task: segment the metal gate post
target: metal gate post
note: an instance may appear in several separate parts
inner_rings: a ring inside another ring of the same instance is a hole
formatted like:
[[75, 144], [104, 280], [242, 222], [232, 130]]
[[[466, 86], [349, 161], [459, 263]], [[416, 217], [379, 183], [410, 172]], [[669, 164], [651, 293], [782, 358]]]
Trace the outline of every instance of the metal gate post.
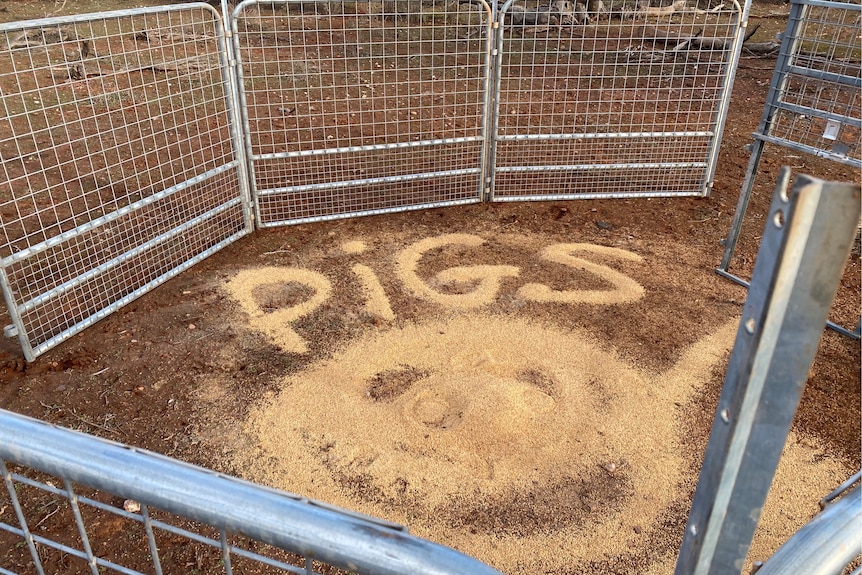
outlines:
[[493, 62], [491, 67], [493, 76], [492, 96], [490, 100], [488, 125], [489, 129], [488, 137], [491, 147], [488, 183], [485, 197], [486, 201], [493, 201], [497, 168], [497, 154], [499, 127], [502, 83], [502, 75], [503, 45], [505, 33], [505, 19], [508, 9], [515, 0], [504, 0], [501, 6], [494, 0], [494, 22], [493, 26], [494, 34]]
[[221, 15], [223, 34], [219, 39], [220, 54], [226, 74], [227, 105], [231, 120], [229, 128], [233, 151], [238, 163], [238, 176], [246, 228], [249, 233], [255, 230], [256, 220], [253, 208], [251, 190], [250, 168], [245, 140], [247, 132], [244, 128], [244, 104], [240, 98], [238, 71], [237, 49], [233, 41], [234, 37], [233, 16], [229, 8], [228, 0], [221, 0]]
[[[676, 569], [675, 575], [727, 575], [741, 571], [807, 377], [856, 229], [860, 207], [860, 186], [851, 184], [828, 183], [806, 176], [798, 176], [789, 197], [784, 186], [777, 187], [769, 213], [748, 296], [716, 412]], [[788, 179], [786, 167], [782, 180]]]
[[[751, 146], [751, 155], [740, 194], [728, 234], [723, 240], [724, 244], [724, 249], [721, 263], [715, 271], [719, 274], [732, 280], [736, 277], [728, 272], [729, 266], [737, 245], [744, 217], [747, 211], [754, 185], [755, 173], [763, 153], [764, 144], [762, 140], [757, 139]], [[778, 186], [786, 187], [787, 183], [778, 182]]]
[[482, 201], [489, 202], [493, 200], [493, 183], [495, 168], [496, 140], [499, 99], [499, 81], [500, 37], [502, 33], [499, 20], [500, 13], [498, 0], [487, 0], [485, 5], [488, 12], [488, 25], [486, 29], [486, 60], [484, 89], [485, 93], [484, 103], [483, 132], [484, 143], [481, 160], [480, 197]]
[[[755, 173], [760, 162], [764, 146], [764, 141], [756, 137], [751, 150], [751, 155], [742, 188], [729, 233], [725, 239], [723, 256], [717, 272], [726, 277], [729, 266], [737, 244], [743, 220], [747, 209], [754, 184]], [[771, 104], [777, 100], [787, 81], [787, 76], [783, 73], [787, 66], [787, 61], [792, 51], [797, 34], [785, 32], [780, 49], [767, 97], [767, 103], [764, 108], [757, 134], [767, 134], [775, 108]], [[793, 2], [788, 19], [790, 23], [799, 22], [803, 5]], [[788, 183], [779, 181], [776, 187], [786, 187]]]
[[706, 173], [704, 180], [703, 196], [708, 196], [712, 189], [725, 125], [730, 104], [730, 100], [747, 27], [752, 0], [745, 0], [743, 8], [734, 0], [734, 5], [737, 10], [740, 20], [735, 32], [730, 58], [728, 62], [720, 99], [721, 103], [717, 115], [716, 126], [708, 155]]
[[[235, 7], [226, 22], [230, 29], [231, 58], [233, 64], [232, 69], [237, 105], [238, 103], [237, 123], [240, 135], [240, 142], [244, 157], [243, 167], [245, 175], [245, 188], [249, 196], [249, 204], [252, 218], [256, 227], [260, 226], [261, 220], [254, 173], [254, 164], [252, 160], [252, 150], [251, 133], [248, 115], [248, 104], [246, 92], [243, 88], [244, 82], [241, 60], [241, 54], [240, 39], [238, 27], [238, 16], [249, 2], [240, 2]], [[221, 0], [225, 13], [229, 13], [229, 6], [226, 0]]]
[[19, 312], [17, 303], [15, 299], [12, 287], [5, 269], [0, 265], [0, 285], [8, 313], [12, 322], [10, 325], [4, 326], [3, 333], [4, 337], [17, 337], [20, 346], [26, 361], [31, 362], [35, 360], [35, 355], [27, 333], [26, 327]]

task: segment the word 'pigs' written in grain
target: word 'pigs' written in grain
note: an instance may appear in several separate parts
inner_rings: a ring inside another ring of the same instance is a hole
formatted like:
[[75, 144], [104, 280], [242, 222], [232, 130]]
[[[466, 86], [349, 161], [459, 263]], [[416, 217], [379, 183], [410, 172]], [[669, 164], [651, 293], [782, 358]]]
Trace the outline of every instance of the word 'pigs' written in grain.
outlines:
[[[242, 270], [227, 283], [226, 288], [248, 316], [250, 325], [265, 334], [284, 351], [302, 354], [308, 352], [307, 343], [289, 326], [295, 321], [313, 312], [329, 299], [332, 288], [330, 281], [318, 272], [298, 268], [267, 267]], [[408, 293], [418, 298], [452, 309], [476, 309], [492, 304], [499, 296], [504, 280], [518, 278], [522, 269], [514, 265], [490, 265], [478, 263], [447, 268], [426, 279], [420, 277], [418, 270], [423, 259], [429, 253], [447, 248], [478, 248], [487, 242], [483, 238], [470, 234], [447, 234], [419, 240], [394, 255], [394, 272]], [[642, 262], [641, 256], [622, 249], [581, 243], [562, 243], [545, 247], [538, 255], [539, 259], [591, 274], [610, 285], [611, 289], [557, 290], [539, 283], [525, 283], [518, 288], [517, 296], [530, 301], [575, 304], [612, 305], [637, 301], [644, 296], [643, 287], [631, 278], [605, 264], [591, 261], [590, 257], [625, 262]], [[356, 264], [351, 268], [362, 288], [366, 299], [365, 312], [387, 321], [395, 319], [389, 300], [374, 270], [367, 265]], [[281, 302], [274, 304], [264, 294], [285, 283], [300, 284], [308, 293], [301, 303]], [[345, 254], [358, 255], [366, 250], [365, 243], [351, 240], [341, 246]], [[467, 285], [467, 293], [447, 293], [434, 286]]]

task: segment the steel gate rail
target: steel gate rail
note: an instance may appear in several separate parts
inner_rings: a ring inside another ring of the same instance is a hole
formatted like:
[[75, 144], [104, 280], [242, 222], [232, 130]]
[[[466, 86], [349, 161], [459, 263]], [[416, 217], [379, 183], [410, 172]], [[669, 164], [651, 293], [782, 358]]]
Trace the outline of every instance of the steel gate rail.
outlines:
[[285, 0], [267, 3], [249, 0], [237, 5], [232, 22], [252, 191], [255, 199], [257, 225], [262, 227], [343, 217], [476, 202], [481, 200], [482, 170], [486, 155], [491, 9], [485, 2], [465, 10], [458, 2], [444, 2], [425, 8], [420, 1], [344, 2]]
[[[648, 8], [623, 0], [607, 0], [605, 12], [565, 15], [542, 30], [517, 25], [523, 18], [520, 3], [508, 0], [501, 7], [496, 83], [498, 96], [494, 130], [495, 155], [492, 191], [496, 201], [707, 195], [710, 191], [735, 69], [750, 4], [746, 2], [744, 12], [734, 0], [711, 10], [709, 2], [692, 2], [663, 9]], [[575, 5], [557, 0], [555, 6]]]
[[[9, 544], [0, 560], [0, 573], [16, 575], [2, 566], [18, 567], [13, 558], [34, 565], [36, 572], [42, 575], [47, 565], [65, 565], [64, 573], [102, 573], [104, 569], [131, 575], [141, 575], [140, 565], [160, 573], [188, 572], [185, 556], [169, 552], [180, 545], [217, 550], [203, 572], [245, 572], [253, 567], [255, 572], [313, 575], [326, 563], [356, 573], [431, 575], [453, 574], [500, 575], [498, 571], [452, 549], [410, 535], [401, 526], [216, 473], [154, 453], [64, 429], [0, 409], [0, 471], [6, 487], [0, 489], [0, 509], [9, 509], [0, 519], [0, 536], [22, 545]], [[43, 504], [48, 499], [53, 522], [64, 521], [70, 526], [67, 535], [53, 539], [39, 535], [39, 526], [46, 521]], [[133, 540], [119, 557], [105, 556], [103, 544], [108, 534], [118, 534]], [[119, 507], [104, 496], [108, 494], [133, 500]], [[202, 530], [176, 518], [190, 519], [216, 529]], [[263, 542], [276, 548], [266, 553], [255, 542]], [[172, 542], [161, 552], [158, 542]], [[45, 478], [43, 472], [61, 480]]]
[[0, 152], [4, 158], [0, 185], [0, 282], [13, 323], [5, 332], [18, 337], [28, 361], [252, 230], [250, 215], [242, 190], [242, 165], [233, 144], [237, 140], [221, 18], [210, 6], [200, 3], [57, 18], [0, 25], [0, 77]]

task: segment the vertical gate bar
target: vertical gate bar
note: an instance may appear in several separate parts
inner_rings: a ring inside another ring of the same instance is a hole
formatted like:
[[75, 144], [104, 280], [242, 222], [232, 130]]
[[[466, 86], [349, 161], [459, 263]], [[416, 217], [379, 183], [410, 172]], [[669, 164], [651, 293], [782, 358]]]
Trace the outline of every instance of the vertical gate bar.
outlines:
[[232, 575], [232, 569], [230, 555], [230, 549], [227, 540], [227, 532], [223, 528], [218, 531], [220, 531], [220, 540], [222, 559], [224, 564], [225, 570], [226, 575]]
[[802, 175], [796, 177], [790, 197], [782, 186], [777, 187], [771, 205], [748, 296], [719, 401], [676, 568], [675, 575], [727, 575], [741, 571], [799, 401], [855, 234], [860, 210], [860, 186], [851, 184], [829, 183]]
[[221, 11], [222, 23], [225, 33], [226, 38], [230, 39], [232, 32], [231, 20], [234, 18], [231, 10], [232, 4], [227, 0], [219, 0], [219, 8]]
[[802, 5], [793, 1], [788, 18], [788, 22], [782, 41], [760, 123], [756, 133], [748, 166], [729, 233], [725, 240], [724, 251], [721, 262], [717, 271], [721, 274], [728, 271], [738, 240], [744, 218], [753, 189], [757, 170], [763, 153], [764, 143], [757, 135], [768, 135], [774, 114], [775, 105], [778, 101], [787, 81], [786, 71], [789, 65], [791, 54], [797, 44], [797, 32], [802, 14]]
[[493, 53], [495, 62], [493, 97], [494, 101], [492, 109], [491, 128], [491, 152], [489, 159], [491, 164], [490, 171], [489, 193], [487, 197], [487, 201], [493, 201], [494, 196], [497, 166], [497, 156], [499, 140], [499, 126], [502, 83], [502, 62], [504, 54], [503, 46], [505, 31], [505, 19], [508, 9], [515, 0], [506, 0], [502, 6], [498, 6], [498, 0], [494, 0], [495, 13], [494, 18], [494, 31], [496, 47]]
[[239, 111], [240, 133], [242, 135], [243, 155], [245, 159], [245, 180], [247, 184], [247, 191], [253, 212], [252, 216], [257, 227], [262, 225], [253, 158], [250, 124], [248, 114], [248, 104], [246, 92], [243, 88], [245, 80], [244, 79], [238, 22], [238, 18], [246, 6], [257, 5], [257, 0], [246, 0], [241, 2], [234, 8], [229, 24], [231, 28], [231, 38], [233, 46], [232, 56], [235, 60], [233, 76], [235, 84]]
[[0, 471], [3, 475], [5, 484], [9, 493], [12, 504], [19, 522], [21, 531], [22, 531], [27, 542], [34, 565], [38, 575], [45, 575], [41, 560], [38, 554], [33, 537], [30, 531], [25, 517], [15, 490], [11, 475], [6, 465], [5, 460], [0, 459]]
[[82, 543], [82, 545], [87, 556], [87, 562], [93, 575], [99, 575], [97, 562], [92, 550], [79, 507], [78, 496], [74, 491], [71, 483], [65, 476], [63, 479], [65, 489], [67, 493], [67, 497], [70, 503]]
[[[746, 173], [728, 234], [724, 241], [724, 249], [722, 259], [717, 271], [722, 276], [727, 272], [737, 245], [743, 221], [747, 211], [753, 189], [757, 169], [763, 152], [764, 142], [760, 139], [755, 139]], [[789, 185], [789, 172], [782, 172], [776, 185], [785, 188]]]
[[141, 509], [140, 509], [151, 555], [156, 575], [163, 575], [157, 545], [155, 539], [148, 508], [146, 504], [141, 503]]
[[[14, 332], [22, 349], [26, 361], [31, 362], [35, 360], [35, 355], [26, 329], [18, 309], [18, 306], [9, 282], [5, 267], [0, 266], [0, 288], [2, 288], [3, 296], [7, 310], [13, 323]], [[10, 335], [7, 331], [4, 327], [4, 335]]]
[[483, 7], [486, 11], [487, 21], [485, 25], [486, 39], [486, 47], [483, 88], [484, 92], [482, 122], [482, 135], [483, 143], [480, 164], [480, 172], [478, 196], [481, 201], [491, 201], [493, 193], [493, 182], [494, 160], [496, 148], [496, 128], [495, 124], [496, 112], [496, 105], [499, 99], [499, 90], [494, 88], [496, 83], [497, 71], [496, 61], [499, 56], [499, 51], [496, 47], [496, 37], [499, 31], [497, 15], [497, 0], [491, 0], [491, 5], [485, 0], [481, 0]]
[[744, 5], [741, 9], [738, 2], [734, 0], [733, 4], [736, 8], [739, 21], [736, 27], [731, 50], [731, 56], [727, 63], [720, 96], [720, 104], [715, 124], [715, 129], [707, 156], [707, 166], [705, 172], [704, 184], [702, 196], [708, 196], [712, 189], [725, 125], [729, 109], [731, 96], [746, 30], [747, 29], [752, 0], [745, 0]]
[[221, 0], [221, 13], [219, 31], [217, 35], [217, 43], [228, 110], [229, 118], [228, 122], [232, 148], [237, 162], [237, 173], [247, 234], [255, 229], [255, 220], [252, 208], [249, 186], [248, 161], [244, 144], [242, 138], [242, 118], [239, 110], [241, 106], [236, 73], [238, 62], [234, 52], [234, 43], [230, 40], [234, 34], [232, 24], [233, 18], [229, 10], [228, 0]]

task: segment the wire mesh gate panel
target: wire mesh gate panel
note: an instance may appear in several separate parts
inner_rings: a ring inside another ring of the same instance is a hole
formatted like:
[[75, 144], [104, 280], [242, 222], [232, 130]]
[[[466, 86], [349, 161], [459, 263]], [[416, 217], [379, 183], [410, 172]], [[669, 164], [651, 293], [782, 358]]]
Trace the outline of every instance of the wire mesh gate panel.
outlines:
[[[816, 0], [792, 0], [790, 13], [760, 124], [754, 136], [751, 155], [732, 223], [726, 239], [722, 260], [717, 270], [719, 274], [747, 287], [748, 282], [728, 271], [737, 246], [761, 161], [767, 144], [820, 157], [859, 169], [862, 165], [862, 53], [859, 40], [862, 29], [862, 7], [859, 3]], [[860, 338], [861, 320], [853, 332], [832, 322], [827, 323], [828, 327], [854, 338]]]
[[862, 7], [859, 3], [804, 0], [793, 2], [774, 81], [764, 115], [764, 121], [756, 138], [862, 168], [862, 73], [860, 39]]
[[[737, 3], [678, 2], [660, 9], [622, 0], [586, 3], [604, 8], [590, 12], [582, 5], [566, 0], [553, 0], [543, 13], [509, 0], [501, 6], [498, 67], [499, 103], [494, 136], [496, 147], [493, 198], [499, 201], [532, 199], [707, 195], [711, 185], [744, 21], [742, 11]], [[542, 26], [523, 25], [535, 20], [534, 14], [544, 15]]]
[[231, 138], [231, 97], [223, 26], [217, 13], [206, 4], [188, 4], [0, 25], [0, 98], [4, 114], [0, 122], [0, 152], [4, 161], [0, 181], [0, 217], [3, 233], [0, 243], [0, 281], [14, 325], [6, 330], [8, 335], [17, 333], [28, 361], [251, 230], [247, 203], [242, 200], [240, 165]]
[[462, 5], [456, 0], [399, 0], [344, 2], [317, 1], [261, 3], [251, 0], [236, 7], [233, 22], [252, 189], [256, 202], [258, 226], [265, 226], [408, 209], [475, 202], [481, 200], [483, 162], [486, 154], [486, 110], [490, 41], [490, 9], [486, 4]]
[[[497, 571], [457, 551], [409, 535], [404, 527], [233, 478], [146, 451], [57, 427], [0, 409], [0, 473], [6, 486], [0, 488], [0, 561], [0, 575], [98, 573], [110, 572], [137, 575], [144, 573], [288, 573], [311, 575], [331, 565], [358, 574], [393, 575], [440, 575], [444, 574], [501, 575]], [[52, 538], [44, 537], [44, 527], [51, 527]]]

